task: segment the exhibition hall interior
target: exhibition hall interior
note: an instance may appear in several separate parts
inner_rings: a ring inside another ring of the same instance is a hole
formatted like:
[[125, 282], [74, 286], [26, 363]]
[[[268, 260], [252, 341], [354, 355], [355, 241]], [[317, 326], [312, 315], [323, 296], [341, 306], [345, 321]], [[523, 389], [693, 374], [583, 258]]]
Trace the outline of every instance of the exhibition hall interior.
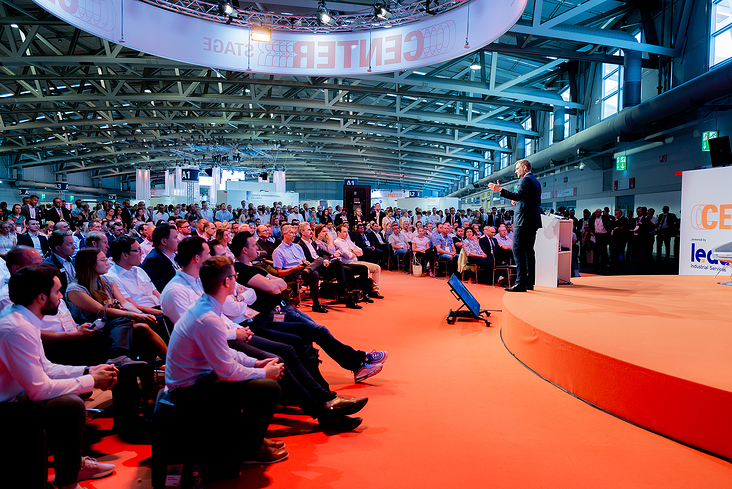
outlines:
[[483, 486], [499, 488], [728, 488], [732, 479], [732, 355], [732, 146], [732, 1], [728, 0], [51, 0], [2, 0], [0, 4], [0, 401], [2, 487], [81, 489], [247, 488], [330, 489]]

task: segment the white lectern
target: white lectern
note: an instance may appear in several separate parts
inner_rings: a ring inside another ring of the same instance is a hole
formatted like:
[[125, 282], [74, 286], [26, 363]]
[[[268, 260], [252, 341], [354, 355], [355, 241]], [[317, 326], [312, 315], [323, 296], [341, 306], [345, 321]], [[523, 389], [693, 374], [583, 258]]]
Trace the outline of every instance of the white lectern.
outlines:
[[555, 287], [559, 284], [571, 284], [572, 230], [573, 226], [571, 220], [560, 219], [553, 216], [542, 215], [542, 228], [538, 230], [535, 244], [536, 268], [536, 277], [535, 286]]

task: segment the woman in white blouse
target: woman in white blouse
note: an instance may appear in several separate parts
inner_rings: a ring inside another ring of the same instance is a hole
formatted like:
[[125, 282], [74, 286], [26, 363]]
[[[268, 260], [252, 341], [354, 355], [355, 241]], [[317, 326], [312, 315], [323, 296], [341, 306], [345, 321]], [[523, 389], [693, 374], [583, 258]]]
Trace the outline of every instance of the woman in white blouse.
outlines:
[[10, 220], [0, 222], [0, 257], [4, 258], [9, 250], [17, 245], [17, 235], [15, 231], [16, 227], [14, 223]]

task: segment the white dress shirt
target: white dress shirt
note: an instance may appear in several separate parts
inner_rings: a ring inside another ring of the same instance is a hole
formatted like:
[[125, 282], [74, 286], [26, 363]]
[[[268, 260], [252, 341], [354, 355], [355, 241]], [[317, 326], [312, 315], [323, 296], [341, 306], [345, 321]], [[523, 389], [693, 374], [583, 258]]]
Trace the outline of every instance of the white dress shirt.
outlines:
[[125, 298], [130, 298], [138, 305], [152, 308], [160, 305], [160, 299], [153, 293], [156, 289], [148, 275], [141, 267], [133, 266], [130, 270], [126, 270], [115, 263], [110, 268], [108, 272], [105, 276], [112, 280]]
[[166, 389], [171, 390], [192, 385], [201, 378], [213, 372], [220, 379], [228, 381], [241, 381], [265, 378], [265, 371], [261, 368], [253, 368], [256, 360], [230, 348], [227, 343], [227, 327], [222, 319], [223, 307], [217, 300], [205, 293], [178, 321], [171, 336], [167, 353], [165, 375]]
[[148, 254], [152, 251], [153, 247], [153, 242], [146, 239], [144, 239], [140, 244], [141, 258], [141, 262], [143, 262]]
[[[41, 321], [40, 329], [46, 331], [59, 333], [70, 332], [76, 332], [77, 326], [64, 300], [60, 299], [59, 306], [57, 314], [52, 316], [46, 314]], [[0, 288], [0, 310], [4, 310], [8, 306], [13, 304], [9, 298], [9, 288], [6, 279], [2, 288]]]
[[213, 211], [209, 208], [205, 209], [205, 210], [201, 209], [200, 212], [201, 217], [205, 219], [209, 222], [213, 222], [214, 220], [214, 215]]
[[41, 320], [24, 306], [12, 305], [0, 312], [0, 402], [16, 401], [24, 392], [32, 401], [42, 401], [68, 394], [80, 394], [93, 391], [94, 381], [92, 375], [83, 375], [84, 366], [65, 366], [52, 363], [46, 358], [41, 341], [40, 332]]
[[152, 217], [153, 224], [154, 222], [157, 226], [158, 222], [162, 221], [167, 222], [169, 218], [169, 214], [167, 212], [159, 213], [161, 212], [156, 212]]

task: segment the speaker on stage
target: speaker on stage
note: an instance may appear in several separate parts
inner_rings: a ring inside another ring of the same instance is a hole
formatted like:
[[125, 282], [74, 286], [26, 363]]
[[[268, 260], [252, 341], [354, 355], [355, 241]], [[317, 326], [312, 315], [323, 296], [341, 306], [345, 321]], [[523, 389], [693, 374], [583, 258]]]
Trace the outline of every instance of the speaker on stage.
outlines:
[[729, 136], [723, 136], [708, 140], [712, 165], [714, 167], [720, 167], [732, 164], [732, 151], [730, 147]]
[[[367, 220], [371, 210], [370, 187], [369, 185], [344, 185], [343, 190], [343, 204], [342, 213], [347, 216], [347, 219], [350, 225], [354, 222], [354, 217], [355, 209], [360, 207], [362, 211], [362, 220]], [[353, 230], [353, 226], [349, 226], [349, 230]]]

